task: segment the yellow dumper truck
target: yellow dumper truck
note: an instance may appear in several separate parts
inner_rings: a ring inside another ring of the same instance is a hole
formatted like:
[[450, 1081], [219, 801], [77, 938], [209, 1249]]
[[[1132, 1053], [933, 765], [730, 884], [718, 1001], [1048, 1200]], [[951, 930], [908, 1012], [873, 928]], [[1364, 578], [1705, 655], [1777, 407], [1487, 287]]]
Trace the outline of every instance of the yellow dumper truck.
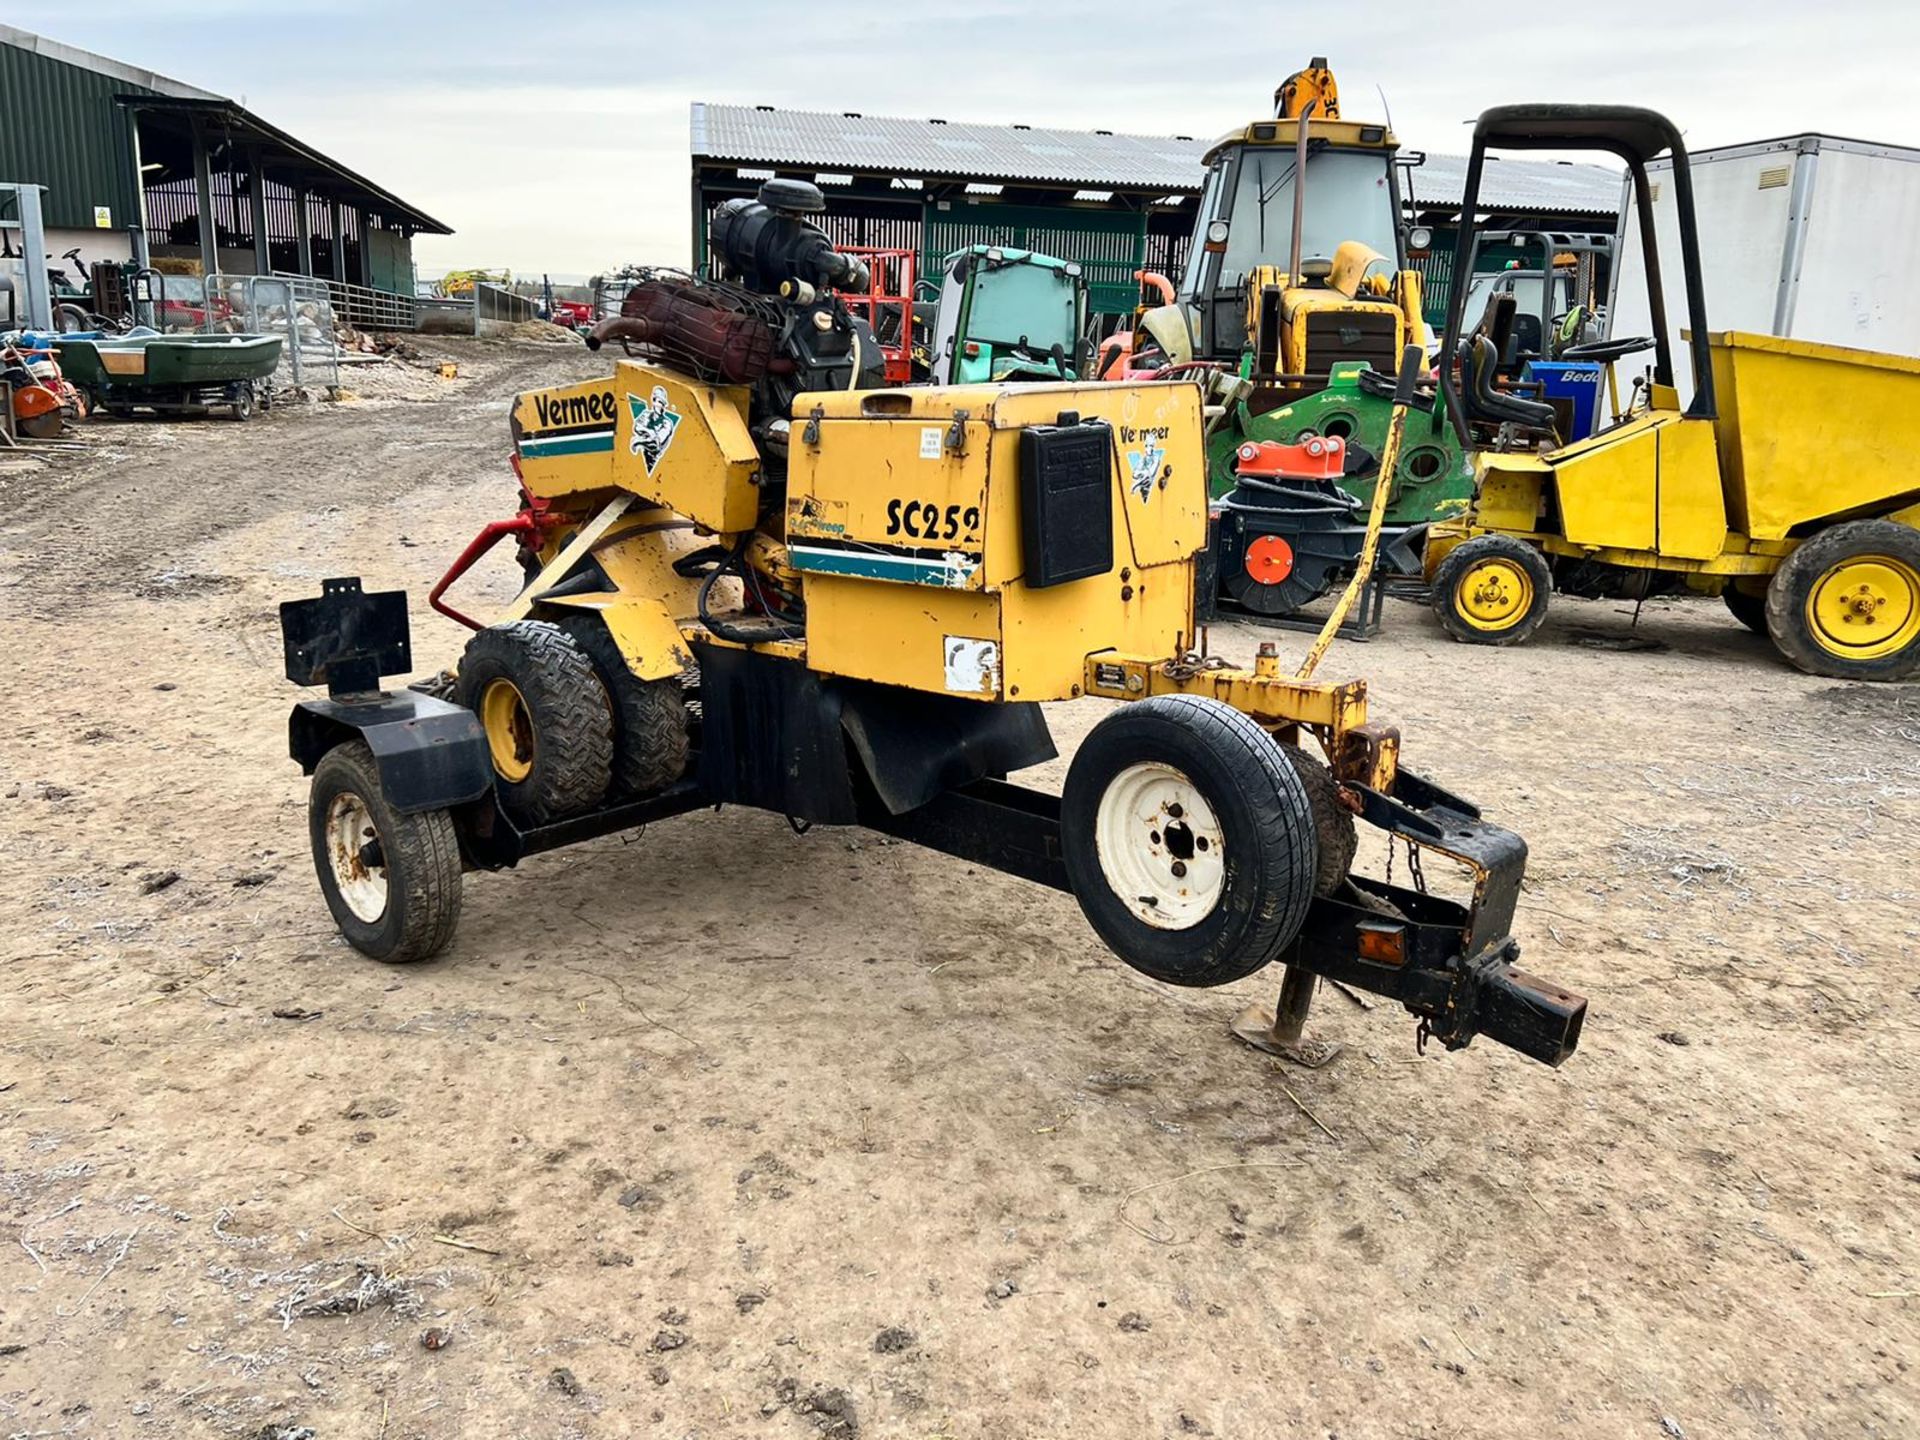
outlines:
[[[1456, 425], [1480, 452], [1475, 499], [1462, 517], [1431, 532], [1425, 552], [1434, 607], [1449, 634], [1468, 643], [1512, 645], [1537, 630], [1556, 584], [1643, 597], [1663, 582], [1722, 592], [1733, 614], [1806, 672], [1844, 678], [1898, 680], [1920, 672], [1920, 420], [1920, 360], [1751, 334], [1710, 331], [1703, 292], [1698, 232], [1684, 143], [1668, 119], [1641, 108], [1522, 104], [1489, 110], [1478, 120], [1467, 178], [1457, 263], [1471, 256], [1480, 179], [1490, 149], [1601, 149], [1625, 160], [1637, 192], [1653, 333], [1576, 347], [1566, 355], [1608, 363], [1652, 349], [1651, 379], [1607, 428], [1570, 446], [1558, 443], [1550, 408], [1496, 386], [1498, 300], [1473, 334], [1463, 335], [1464, 288], [1451, 301], [1443, 353], [1457, 359], [1457, 378], [1445, 386]], [[1664, 152], [1671, 154], [1694, 396], [1683, 408], [1678, 398], [1646, 164]]]

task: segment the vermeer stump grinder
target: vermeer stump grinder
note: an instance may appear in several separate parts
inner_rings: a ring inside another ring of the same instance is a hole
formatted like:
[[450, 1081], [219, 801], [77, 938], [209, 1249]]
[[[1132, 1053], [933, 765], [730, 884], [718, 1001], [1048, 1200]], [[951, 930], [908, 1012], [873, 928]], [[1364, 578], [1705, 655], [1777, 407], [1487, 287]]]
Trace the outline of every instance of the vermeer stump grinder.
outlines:
[[[439, 681], [387, 693], [379, 679], [412, 671], [405, 592], [367, 593], [351, 578], [281, 608], [289, 679], [329, 690], [292, 711], [291, 754], [311, 776], [310, 835], [319, 881], [344, 938], [376, 960], [420, 961], [450, 942], [465, 869], [510, 868], [526, 856], [707, 807], [750, 805], [810, 825], [859, 825], [1071, 894], [1105, 945], [1146, 976], [1184, 987], [1226, 985], [1276, 962], [1286, 968], [1279, 1003], [1235, 1028], [1266, 1048], [1315, 1059], [1301, 1032], [1317, 976], [1402, 1002], [1428, 1037], [1453, 1050], [1480, 1034], [1552, 1065], [1574, 1052], [1586, 1001], [1518, 970], [1511, 928], [1526, 846], [1467, 802], [1400, 766], [1396, 729], [1369, 719], [1365, 686], [1284, 673], [1271, 645], [1248, 670], [1209, 656], [1194, 627], [1196, 571], [1208, 539], [1200, 390], [1183, 382], [881, 387], [881, 350], [832, 292], [862, 288], [861, 269], [805, 217], [822, 207], [814, 186], [776, 180], [718, 211], [711, 236], [728, 281], [659, 273], [592, 336], [626, 350], [609, 377], [519, 396], [511, 414], [520, 511], [487, 527], [432, 592], [432, 604], [475, 630], [456, 669]], [[491, 545], [516, 540], [527, 583], [504, 613], [483, 626], [449, 607], [444, 592]], [[1090, 730], [1056, 796], [1005, 778], [1057, 755], [1040, 704], [1087, 697], [1119, 702]], [[1408, 886], [1351, 872], [1359, 821], [1407, 849]], [[1428, 892], [1419, 861], [1438, 853], [1465, 869], [1462, 899]]]

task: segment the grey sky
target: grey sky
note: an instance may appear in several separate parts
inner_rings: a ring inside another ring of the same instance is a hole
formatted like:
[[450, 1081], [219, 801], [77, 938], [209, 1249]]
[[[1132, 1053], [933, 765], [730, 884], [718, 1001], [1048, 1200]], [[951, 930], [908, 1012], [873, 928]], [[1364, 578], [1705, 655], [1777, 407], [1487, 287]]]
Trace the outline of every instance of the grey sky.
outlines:
[[576, 276], [629, 260], [685, 263], [688, 248], [687, 107], [692, 99], [1207, 136], [1268, 112], [1273, 86], [1316, 53], [1330, 57], [1349, 118], [1377, 115], [1382, 86], [1403, 144], [1435, 151], [1465, 150], [1465, 122], [1490, 103], [1545, 99], [1632, 102], [1668, 112], [1699, 147], [1809, 130], [1920, 146], [1920, 101], [1911, 73], [1920, 53], [1920, 0], [1762, 0], [1566, 6], [1511, 3], [1337, 5], [976, 0], [939, 5], [786, 3], [454, 4], [356, 0], [191, 0], [161, 5], [88, 0], [77, 6], [0, 4], [6, 21], [228, 95], [447, 222], [458, 234], [416, 242], [422, 273], [471, 264]]

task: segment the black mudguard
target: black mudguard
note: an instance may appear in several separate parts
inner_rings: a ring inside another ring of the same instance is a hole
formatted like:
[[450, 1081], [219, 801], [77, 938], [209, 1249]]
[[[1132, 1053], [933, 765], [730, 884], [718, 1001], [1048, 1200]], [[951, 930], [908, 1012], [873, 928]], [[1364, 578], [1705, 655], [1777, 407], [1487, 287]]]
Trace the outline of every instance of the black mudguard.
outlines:
[[349, 699], [317, 698], [302, 701], [293, 709], [289, 722], [290, 755], [310, 775], [326, 753], [342, 743], [363, 739], [376, 759], [387, 804], [403, 814], [443, 809], [478, 801], [491, 791], [493, 774], [484, 731], [472, 711], [414, 690], [379, 692]]
[[794, 660], [721, 646], [695, 644], [701, 679], [700, 784], [711, 801], [766, 808], [796, 821], [841, 825], [862, 823], [862, 796], [871, 790], [892, 815], [912, 811], [951, 791], [1053, 759], [1057, 753], [1038, 706], [1022, 702], [992, 704], [819, 674]]

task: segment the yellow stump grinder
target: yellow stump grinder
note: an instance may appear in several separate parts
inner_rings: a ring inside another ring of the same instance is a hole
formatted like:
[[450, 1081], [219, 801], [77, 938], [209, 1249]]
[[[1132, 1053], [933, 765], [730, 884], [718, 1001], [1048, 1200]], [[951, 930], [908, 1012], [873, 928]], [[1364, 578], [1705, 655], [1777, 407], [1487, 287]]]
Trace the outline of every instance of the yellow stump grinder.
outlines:
[[[432, 604], [475, 630], [451, 678], [389, 693], [380, 678], [412, 671], [405, 592], [367, 593], [351, 578], [281, 608], [289, 679], [329, 690], [292, 711], [291, 754], [311, 776], [310, 837], [320, 884], [340, 931], [361, 952], [394, 963], [434, 955], [454, 934], [464, 870], [509, 868], [526, 856], [710, 806], [754, 806], [807, 825], [860, 825], [1072, 894], [1102, 941], [1139, 972], [1178, 986], [1220, 986], [1277, 962], [1286, 968], [1278, 1004], [1240, 1032], [1272, 1049], [1311, 1057], [1300, 1035], [1317, 976], [1401, 1001], [1428, 1037], [1453, 1050], [1480, 1034], [1552, 1065], [1574, 1052], [1586, 1001], [1519, 970], [1511, 925], [1525, 862], [1525, 842], [1399, 763], [1399, 732], [1369, 717], [1364, 682], [1326, 683], [1283, 668], [1269, 645], [1250, 670], [1210, 657], [1194, 626], [1196, 571], [1208, 539], [1200, 390], [1185, 382], [882, 387], [880, 347], [834, 293], [863, 287], [864, 275], [807, 217], [823, 207], [813, 185], [777, 180], [716, 214], [712, 248], [730, 279], [655, 274], [591, 338], [625, 352], [605, 378], [519, 396], [511, 413], [519, 513], [487, 527], [432, 592]], [[467, 621], [443, 599], [449, 584], [499, 539], [515, 540], [527, 583], [491, 624]], [[1117, 701], [1076, 750], [1059, 796], [1005, 778], [1056, 755], [1040, 703], [1085, 697]], [[1406, 885], [1351, 872], [1361, 821], [1407, 853]], [[1465, 870], [1457, 898], [1428, 891], [1434, 853]], [[1403, 410], [1417, 366], [1403, 369]]]

